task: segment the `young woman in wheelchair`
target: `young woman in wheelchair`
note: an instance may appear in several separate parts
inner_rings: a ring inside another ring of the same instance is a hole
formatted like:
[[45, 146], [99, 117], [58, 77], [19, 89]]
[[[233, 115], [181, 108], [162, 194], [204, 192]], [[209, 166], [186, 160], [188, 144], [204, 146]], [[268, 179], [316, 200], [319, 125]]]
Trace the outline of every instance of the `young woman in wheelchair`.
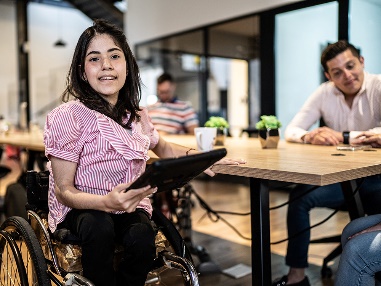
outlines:
[[[189, 153], [189, 148], [167, 142], [161, 138], [153, 126], [145, 108], [138, 107], [141, 94], [139, 70], [122, 30], [102, 20], [96, 20], [93, 25], [84, 31], [78, 41], [67, 78], [67, 85], [62, 97], [65, 103], [52, 110], [47, 116], [44, 135], [45, 153], [49, 160], [48, 167], [50, 174], [49, 201], [49, 227], [53, 233], [59, 227], [67, 228], [82, 240], [82, 255], [83, 275], [98, 286], [123, 285], [143, 285], [155, 255], [155, 234], [150, 221], [152, 210], [149, 197], [157, 190], [148, 186], [123, 192], [131, 183], [144, 172], [150, 148], [158, 157], [172, 157], [183, 156]], [[120, 273], [114, 274], [113, 257], [115, 241], [123, 244], [125, 251], [124, 259], [119, 267]], [[239, 164], [243, 161], [224, 158], [217, 164]], [[205, 172], [213, 176], [211, 169]]]

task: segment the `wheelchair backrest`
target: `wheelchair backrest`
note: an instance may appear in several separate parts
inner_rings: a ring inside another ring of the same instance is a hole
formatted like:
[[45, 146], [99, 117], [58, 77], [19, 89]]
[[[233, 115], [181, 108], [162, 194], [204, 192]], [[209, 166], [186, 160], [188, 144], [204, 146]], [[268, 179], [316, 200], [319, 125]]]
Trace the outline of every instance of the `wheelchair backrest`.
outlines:
[[48, 201], [49, 179], [49, 171], [43, 171], [39, 172], [32, 170], [27, 172], [26, 179], [27, 201], [27, 209], [35, 211], [43, 211], [48, 212]]

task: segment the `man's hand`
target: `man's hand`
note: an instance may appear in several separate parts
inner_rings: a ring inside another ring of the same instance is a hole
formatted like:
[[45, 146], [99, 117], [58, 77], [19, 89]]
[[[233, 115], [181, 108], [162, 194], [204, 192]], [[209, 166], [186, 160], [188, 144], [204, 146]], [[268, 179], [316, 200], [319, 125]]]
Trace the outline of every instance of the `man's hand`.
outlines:
[[357, 136], [357, 137], [351, 140], [351, 144], [358, 145], [370, 145], [375, 148], [381, 148], [381, 134], [377, 134], [372, 132], [366, 131], [367, 132], [363, 132]]
[[337, 145], [341, 142], [343, 142], [343, 140], [342, 133], [327, 127], [320, 127], [316, 129], [315, 129], [308, 133], [304, 136], [304, 142], [316, 145]]

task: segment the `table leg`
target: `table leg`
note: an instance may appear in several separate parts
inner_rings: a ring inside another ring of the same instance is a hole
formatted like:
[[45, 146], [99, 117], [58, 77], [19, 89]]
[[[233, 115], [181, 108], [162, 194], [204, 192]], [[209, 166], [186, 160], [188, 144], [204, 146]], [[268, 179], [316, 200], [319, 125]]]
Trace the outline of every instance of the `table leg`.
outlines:
[[351, 220], [364, 216], [364, 212], [362, 204], [360, 197], [359, 192], [354, 193], [355, 190], [357, 186], [356, 180], [352, 180], [350, 181], [341, 182], [342, 191], [348, 208], [349, 215]]
[[270, 238], [269, 200], [269, 189], [268, 180], [263, 180], [254, 178], [250, 178], [250, 194], [251, 216], [251, 235], [252, 239], [251, 248], [252, 272], [252, 285], [264, 285], [266, 286], [271, 285], [271, 261]]

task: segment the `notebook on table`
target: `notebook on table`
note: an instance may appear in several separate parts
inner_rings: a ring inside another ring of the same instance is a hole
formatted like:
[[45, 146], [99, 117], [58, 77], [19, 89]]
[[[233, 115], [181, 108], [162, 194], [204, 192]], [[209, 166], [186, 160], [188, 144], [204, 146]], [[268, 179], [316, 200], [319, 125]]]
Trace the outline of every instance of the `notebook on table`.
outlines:
[[161, 192], [175, 189], [183, 187], [184, 185], [210, 167], [225, 156], [226, 156], [227, 152], [225, 148], [213, 150], [210, 151], [191, 155], [174, 158], [159, 159], [148, 165], [147, 166], [145, 172], [125, 190], [140, 188], [148, 185], [158, 188], [157, 192]]

